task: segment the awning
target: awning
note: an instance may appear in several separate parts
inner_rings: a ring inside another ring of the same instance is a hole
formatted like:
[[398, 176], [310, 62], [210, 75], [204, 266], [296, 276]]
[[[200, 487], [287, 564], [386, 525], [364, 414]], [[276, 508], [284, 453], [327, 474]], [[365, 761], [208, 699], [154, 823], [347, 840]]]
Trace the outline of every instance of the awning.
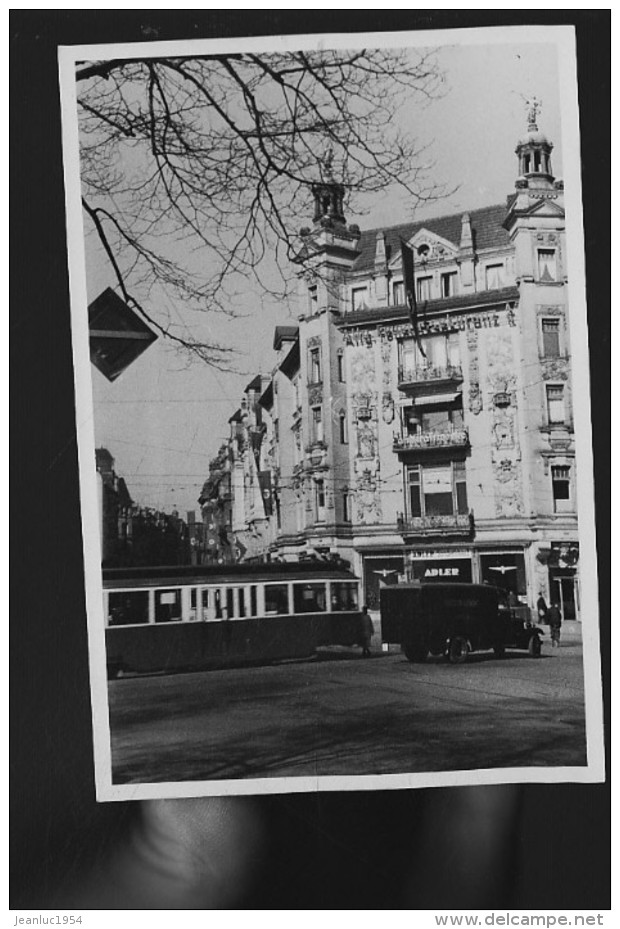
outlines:
[[415, 406], [421, 406], [442, 403], [451, 403], [458, 399], [461, 395], [461, 391], [457, 391], [449, 393], [443, 393], [427, 394], [415, 397], [414, 402]]

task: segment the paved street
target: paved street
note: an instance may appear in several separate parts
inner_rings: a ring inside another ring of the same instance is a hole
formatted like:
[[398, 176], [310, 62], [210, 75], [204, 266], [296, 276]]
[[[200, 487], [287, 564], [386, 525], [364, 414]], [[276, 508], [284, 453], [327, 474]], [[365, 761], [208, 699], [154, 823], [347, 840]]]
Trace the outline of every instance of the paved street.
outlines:
[[376, 774], [454, 770], [491, 767], [584, 765], [586, 760], [581, 645], [568, 643], [553, 651], [547, 646], [540, 661], [514, 651], [501, 661], [486, 653], [471, 656], [465, 664], [453, 666], [433, 658], [426, 664], [410, 664], [399, 652], [377, 653], [363, 661], [357, 649], [321, 655], [317, 660], [266, 667], [119, 679], [109, 685], [114, 783], [124, 783], [312, 775]]

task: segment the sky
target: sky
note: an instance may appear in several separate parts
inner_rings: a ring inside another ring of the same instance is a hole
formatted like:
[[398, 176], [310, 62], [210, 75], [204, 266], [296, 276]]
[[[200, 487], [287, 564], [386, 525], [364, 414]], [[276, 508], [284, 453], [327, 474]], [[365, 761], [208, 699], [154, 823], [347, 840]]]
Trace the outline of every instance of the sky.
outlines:
[[[93, 405], [96, 445], [106, 447], [115, 458], [117, 474], [124, 477], [135, 502], [169, 511], [175, 506], [183, 516], [191, 509], [199, 513], [198, 496], [208, 473], [208, 464], [229, 433], [228, 420], [238, 407], [245, 387], [257, 373], [270, 373], [275, 359], [272, 349], [274, 326], [295, 324], [295, 304], [260, 303], [249, 289], [238, 305], [243, 315], [239, 320], [202, 318], [195, 324], [208, 327], [209, 334], [239, 349], [239, 373], [223, 373], [196, 363], [189, 365], [168, 342], [160, 339], [112, 384], [92, 367]], [[535, 41], [509, 41], [510, 31], [502, 30], [504, 40], [499, 44], [450, 45], [437, 50], [439, 63], [445, 74], [444, 94], [422, 111], [404, 108], [402, 118], [429, 147], [428, 158], [435, 181], [455, 190], [448, 197], [413, 215], [412, 206], [401, 197], [380, 197], [366, 204], [364, 216], [347, 214], [347, 222], [357, 222], [363, 230], [504, 202], [513, 189], [517, 171], [516, 144], [526, 133], [525, 99], [534, 95], [543, 103], [537, 124], [554, 144], [552, 162], [555, 176], [562, 177], [562, 151], [559, 90], [555, 47], [540, 39], [540, 29], [531, 35]], [[90, 300], [114, 282], [107, 268], [91, 252], [88, 271]], [[308, 203], [307, 225], [311, 223], [312, 204]], [[169, 307], [173, 318], [179, 308]]]

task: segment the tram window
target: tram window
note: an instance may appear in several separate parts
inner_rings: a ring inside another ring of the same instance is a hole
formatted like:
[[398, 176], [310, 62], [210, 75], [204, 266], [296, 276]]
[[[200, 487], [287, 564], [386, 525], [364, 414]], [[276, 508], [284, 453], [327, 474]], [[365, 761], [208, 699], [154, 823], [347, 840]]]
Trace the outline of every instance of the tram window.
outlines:
[[335, 611], [357, 610], [359, 602], [358, 595], [358, 584], [350, 582], [333, 582], [331, 588], [332, 609]]
[[284, 584], [265, 584], [265, 614], [286, 614], [289, 612], [288, 603], [288, 585]]
[[238, 616], [243, 619], [246, 615], [246, 588], [240, 587], [238, 590]]
[[198, 592], [197, 588], [190, 588], [190, 613], [189, 617], [190, 621], [195, 621], [198, 617], [198, 611], [197, 607], [198, 603]]
[[233, 588], [227, 588], [226, 594], [227, 614], [227, 618], [231, 619], [235, 617], [234, 602], [234, 593]]
[[313, 584], [296, 584], [293, 586], [294, 596], [294, 613], [305, 613], [324, 612], [326, 608], [326, 589], [324, 583], [315, 583]]
[[257, 616], [257, 589], [255, 585], [250, 586], [250, 616]]
[[215, 616], [216, 619], [222, 619], [222, 600], [221, 591], [219, 588], [214, 590]]
[[182, 617], [181, 598], [181, 592], [178, 588], [173, 590], [155, 590], [155, 622], [158, 623], [180, 621]]
[[215, 599], [216, 596], [219, 592], [210, 588], [202, 588], [202, 621], [212, 621], [216, 618]]
[[109, 626], [141, 624], [147, 624], [149, 620], [149, 612], [148, 591], [109, 592], [108, 621]]

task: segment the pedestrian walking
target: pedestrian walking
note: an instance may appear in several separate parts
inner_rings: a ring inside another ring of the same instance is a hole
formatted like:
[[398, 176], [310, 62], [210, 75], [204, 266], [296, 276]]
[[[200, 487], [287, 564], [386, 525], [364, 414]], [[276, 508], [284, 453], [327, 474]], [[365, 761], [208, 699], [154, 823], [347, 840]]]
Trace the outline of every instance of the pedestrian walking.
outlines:
[[360, 643], [362, 647], [362, 657], [366, 658], [371, 656], [370, 646], [372, 637], [374, 633], [374, 628], [372, 620], [368, 612], [368, 608], [365, 604], [362, 609], [360, 621]]
[[552, 647], [559, 647], [562, 621], [562, 615], [557, 602], [553, 602], [552, 606], [548, 609], [547, 616], [548, 622], [550, 627], [550, 631]]
[[540, 591], [536, 606], [539, 619], [542, 624], [547, 622], [548, 609], [543, 595]]

